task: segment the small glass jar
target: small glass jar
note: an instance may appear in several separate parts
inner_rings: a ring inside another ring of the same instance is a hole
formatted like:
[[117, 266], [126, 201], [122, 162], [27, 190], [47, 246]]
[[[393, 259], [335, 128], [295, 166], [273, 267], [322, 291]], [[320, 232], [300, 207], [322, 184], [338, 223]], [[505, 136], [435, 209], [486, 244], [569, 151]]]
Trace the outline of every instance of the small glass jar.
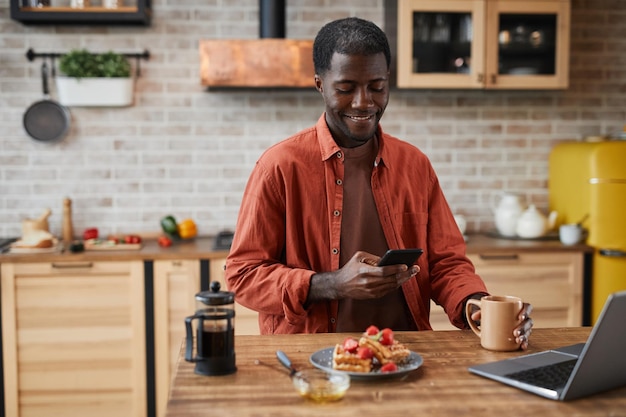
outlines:
[[123, 0], [103, 0], [103, 7], [107, 8], [108, 9], [115, 9], [121, 6], [123, 2], [121, 1]]
[[75, 8], [85, 8], [90, 6], [89, 1], [90, 0], [71, 0], [70, 5], [70, 7]]

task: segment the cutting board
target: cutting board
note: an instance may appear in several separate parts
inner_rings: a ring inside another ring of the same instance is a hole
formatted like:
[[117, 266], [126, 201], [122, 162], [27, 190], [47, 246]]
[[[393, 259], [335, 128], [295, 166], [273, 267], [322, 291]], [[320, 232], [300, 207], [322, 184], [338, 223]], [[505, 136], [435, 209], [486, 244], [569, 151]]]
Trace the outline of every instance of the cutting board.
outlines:
[[23, 254], [35, 254], [52, 253], [59, 252], [62, 248], [62, 244], [56, 241], [53, 246], [49, 248], [31, 248], [23, 247], [11, 246], [9, 250], [10, 253]]
[[143, 247], [141, 243], [136, 244], [116, 243], [106, 241], [101, 243], [85, 242], [84, 245], [86, 251], [118, 251], [139, 250]]

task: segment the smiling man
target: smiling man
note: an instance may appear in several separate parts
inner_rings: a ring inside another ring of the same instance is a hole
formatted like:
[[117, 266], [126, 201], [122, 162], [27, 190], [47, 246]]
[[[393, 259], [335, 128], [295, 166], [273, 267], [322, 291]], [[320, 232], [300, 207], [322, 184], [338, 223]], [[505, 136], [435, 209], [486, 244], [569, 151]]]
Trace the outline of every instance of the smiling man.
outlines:
[[[257, 162], [245, 190], [233, 242], [226, 266], [227, 283], [239, 303], [259, 312], [260, 333], [362, 332], [370, 325], [397, 330], [428, 330], [430, 299], [443, 306], [453, 324], [460, 328], [467, 326], [463, 312], [466, 299], [483, 296], [488, 291], [465, 254], [465, 244], [428, 159], [419, 149], [384, 132], [379, 124], [389, 100], [390, 49], [386, 36], [374, 23], [357, 18], [347, 18], [328, 23], [317, 34], [313, 48], [316, 88], [323, 97], [326, 108], [316, 125], [300, 132], [268, 149]], [[378, 259], [390, 248], [422, 248], [424, 253], [415, 265], [375, 266]], [[529, 305], [520, 314], [520, 325], [512, 331], [525, 348], [532, 324]]]

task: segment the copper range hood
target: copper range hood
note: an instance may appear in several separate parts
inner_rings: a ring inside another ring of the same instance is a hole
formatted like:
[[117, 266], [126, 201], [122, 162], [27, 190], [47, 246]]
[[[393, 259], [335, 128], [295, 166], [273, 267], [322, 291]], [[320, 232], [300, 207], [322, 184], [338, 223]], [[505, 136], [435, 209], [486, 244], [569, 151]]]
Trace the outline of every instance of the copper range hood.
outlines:
[[312, 40], [299, 40], [285, 39], [285, 0], [260, 0], [260, 39], [232, 40], [200, 40], [201, 74], [201, 84], [210, 88], [293, 88], [314, 87], [314, 72], [312, 58]]

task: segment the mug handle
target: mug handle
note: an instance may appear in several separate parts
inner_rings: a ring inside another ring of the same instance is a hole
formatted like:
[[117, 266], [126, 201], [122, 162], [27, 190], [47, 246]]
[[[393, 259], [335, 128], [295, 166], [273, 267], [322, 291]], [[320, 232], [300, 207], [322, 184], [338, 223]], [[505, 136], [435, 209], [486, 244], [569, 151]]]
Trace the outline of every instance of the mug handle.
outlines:
[[480, 301], [475, 299], [468, 299], [466, 303], [465, 309], [467, 321], [472, 331], [479, 337], [481, 336], [481, 330], [471, 318], [470, 310], [470, 306], [473, 305], [479, 308], [480, 310], [481, 305]]

